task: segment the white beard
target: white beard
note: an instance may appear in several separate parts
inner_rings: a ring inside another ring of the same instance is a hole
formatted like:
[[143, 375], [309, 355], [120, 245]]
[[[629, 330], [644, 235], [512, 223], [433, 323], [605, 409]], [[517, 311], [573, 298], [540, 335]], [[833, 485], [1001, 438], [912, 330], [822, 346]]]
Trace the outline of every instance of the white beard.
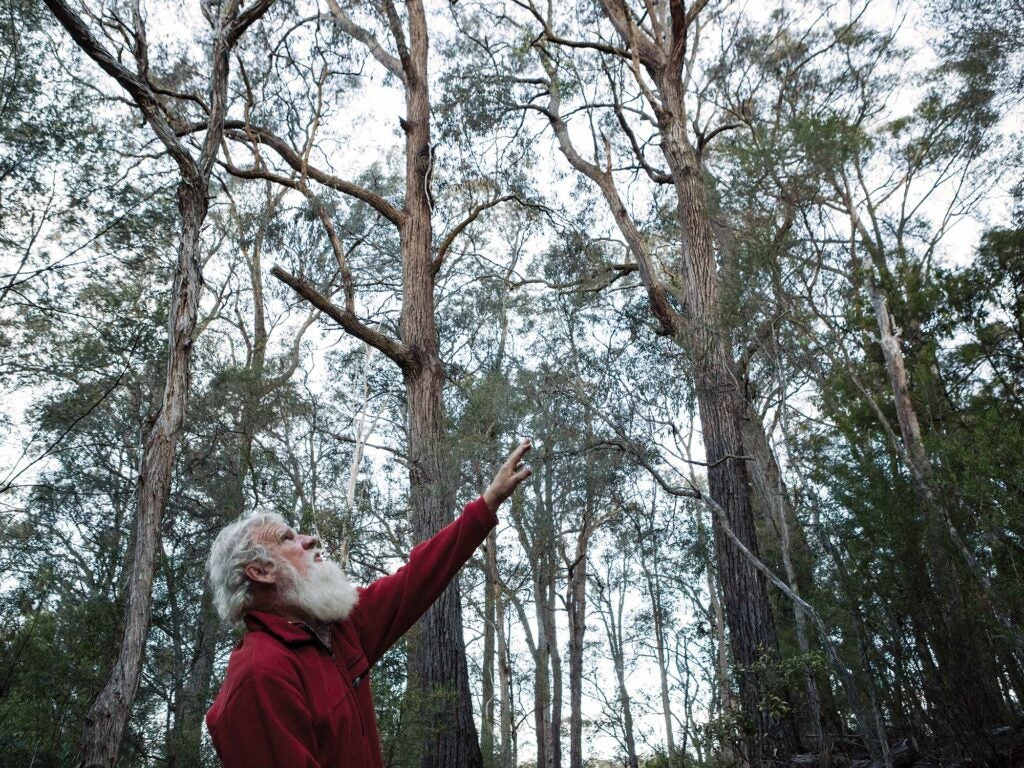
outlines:
[[278, 599], [282, 605], [296, 609], [318, 621], [328, 623], [345, 620], [358, 601], [357, 589], [337, 563], [326, 559], [315, 563], [304, 577], [291, 563], [282, 560], [276, 564], [283, 576], [278, 583]]

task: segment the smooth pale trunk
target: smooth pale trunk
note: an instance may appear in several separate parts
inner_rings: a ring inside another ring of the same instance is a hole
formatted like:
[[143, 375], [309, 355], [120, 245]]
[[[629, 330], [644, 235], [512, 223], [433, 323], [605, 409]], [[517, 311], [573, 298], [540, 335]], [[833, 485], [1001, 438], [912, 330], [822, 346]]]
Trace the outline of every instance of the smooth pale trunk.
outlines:
[[[968, 752], [986, 760], [996, 760], [992, 747], [982, 735], [985, 730], [1006, 722], [1007, 712], [999, 690], [991, 656], [985, 652], [987, 641], [973, 615], [972, 596], [958, 577], [954, 557], [959, 537], [933, 488], [933, 474], [910, 393], [904, 357], [886, 298], [869, 275], [864, 281], [874, 310], [903, 444], [903, 458], [910, 472], [917, 497], [925, 519], [923, 545], [930, 567], [931, 587], [935, 592], [936, 614], [928, 643], [934, 650], [938, 664], [932, 672], [933, 696], [947, 711], [940, 715], [948, 728], [958, 735], [958, 741]], [[972, 566], [970, 553], [965, 553], [965, 565]]]

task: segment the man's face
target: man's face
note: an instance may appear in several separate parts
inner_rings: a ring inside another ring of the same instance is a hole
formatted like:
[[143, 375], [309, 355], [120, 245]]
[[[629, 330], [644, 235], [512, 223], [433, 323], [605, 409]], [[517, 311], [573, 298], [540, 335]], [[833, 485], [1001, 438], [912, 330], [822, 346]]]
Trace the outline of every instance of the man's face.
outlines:
[[268, 548], [275, 558], [287, 561], [301, 576], [307, 576], [315, 564], [323, 561], [318, 539], [316, 537], [298, 533], [290, 527], [282, 524], [271, 524], [262, 527], [255, 532], [254, 540]]
[[253, 532], [254, 541], [266, 547], [276, 565], [269, 569], [257, 564], [250, 565], [246, 571], [251, 579], [273, 586], [279, 605], [320, 621], [330, 622], [344, 619], [358, 602], [358, 591], [337, 564], [323, 558], [316, 537], [299, 534], [287, 525], [273, 522]]

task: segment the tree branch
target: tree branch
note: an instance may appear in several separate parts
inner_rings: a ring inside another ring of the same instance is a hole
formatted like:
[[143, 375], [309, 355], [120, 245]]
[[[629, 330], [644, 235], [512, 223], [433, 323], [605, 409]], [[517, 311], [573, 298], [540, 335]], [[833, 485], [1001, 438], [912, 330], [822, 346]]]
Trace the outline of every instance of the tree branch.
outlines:
[[319, 310], [333, 319], [349, 334], [374, 347], [391, 359], [404, 371], [418, 371], [421, 364], [418, 355], [407, 346], [365, 325], [354, 313], [336, 306], [330, 300], [315, 289], [308, 281], [293, 275], [276, 265], [270, 270], [273, 276], [290, 287]]
[[663, 65], [663, 51], [651, 38], [646, 31], [638, 27], [633, 21], [628, 8], [623, 0], [601, 0], [600, 4], [606, 16], [622, 39], [630, 46], [631, 53], [637, 56], [649, 72], [660, 71]]
[[467, 216], [444, 237], [438, 249], [437, 255], [432, 262], [431, 269], [432, 275], [436, 275], [443, 265], [447, 252], [457, 237], [485, 210], [511, 200], [518, 200], [518, 196], [510, 194], [479, 204], [472, 209]]
[[[387, 22], [398, 51], [400, 64], [405, 76], [403, 81], [420, 77], [424, 74], [415, 70], [399, 17], [392, 0], [383, 0]], [[414, 14], [414, 9], [410, 8], [410, 14]]]
[[647, 161], [643, 150], [634, 132], [626, 119], [619, 97], [618, 90], [612, 82], [613, 96], [613, 108], [621, 128], [626, 135], [641, 167], [652, 181], [661, 184], [670, 184], [674, 181], [670, 174], [652, 167]]
[[83, 20], [62, 0], [43, 0], [50, 11], [79, 47], [122, 87], [131, 97], [179, 167], [185, 179], [200, 179], [199, 167], [186, 148], [179, 140], [174, 130], [162, 112], [160, 105], [148, 83], [137, 74], [130, 71], [97, 40]]
[[697, 133], [697, 145], [696, 150], [699, 155], [711, 140], [721, 133], [741, 127], [742, 123], [728, 123], [716, 127], [707, 134]]
[[230, 22], [227, 29], [226, 38], [227, 47], [231, 48], [245, 31], [267, 11], [275, 0], [258, 0], [254, 4], [238, 15]]
[[392, 74], [405, 84], [406, 78], [402, 63], [399, 59], [384, 49], [373, 33], [356, 23], [340, 6], [336, 0], [327, 0], [328, 6], [335, 21], [342, 30], [351, 37], [366, 46], [372, 56]]
[[654, 315], [658, 319], [661, 333], [674, 336], [683, 326], [686, 319], [669, 303], [665, 288], [658, 276], [647, 245], [621, 199], [612, 174], [583, 158], [575, 148], [565, 123], [559, 115], [560, 101], [555, 72], [552, 67], [548, 72], [551, 84], [548, 108], [533, 107], [547, 116], [559, 144], [560, 149], [574, 168], [595, 183], [602, 193], [637, 263]]
[[[381, 196], [356, 184], [340, 178], [306, 163], [298, 152], [291, 147], [285, 141], [268, 130], [246, 124], [241, 121], [227, 121], [225, 135], [229, 139], [242, 143], [256, 142], [270, 147], [294, 170], [324, 185], [365, 202], [394, 224], [400, 226], [404, 217], [402, 212]], [[204, 127], [204, 124], [193, 124], [189, 130]]]
[[342, 288], [345, 298], [345, 309], [350, 312], [354, 312], [354, 285], [351, 271], [348, 266], [348, 257], [355, 248], [364, 241], [362, 237], [346, 252], [328, 211], [302, 178], [288, 177], [259, 168], [238, 168], [229, 161], [223, 161], [219, 163], [229, 174], [238, 178], [267, 180], [300, 193], [305, 197], [323, 225], [336, 260], [342, 280]]

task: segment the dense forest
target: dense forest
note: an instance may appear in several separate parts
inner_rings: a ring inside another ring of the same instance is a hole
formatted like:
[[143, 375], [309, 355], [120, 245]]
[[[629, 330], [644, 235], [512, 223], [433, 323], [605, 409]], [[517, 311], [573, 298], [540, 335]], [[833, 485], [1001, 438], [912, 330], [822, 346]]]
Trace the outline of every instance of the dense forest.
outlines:
[[3, 0], [0, 29], [0, 766], [196, 768], [218, 764], [203, 722], [238, 634], [218, 620], [203, 568], [216, 532], [243, 513], [274, 510], [310, 533], [363, 585], [389, 572], [479, 493], [513, 444], [531, 436], [533, 473], [456, 583], [372, 673], [387, 768], [916, 766], [1024, 766], [1024, 163], [1020, 131], [1024, 85], [1024, 8], [1019, 0], [861, 0], [755, 4], [701, 0], [404, 0]]

